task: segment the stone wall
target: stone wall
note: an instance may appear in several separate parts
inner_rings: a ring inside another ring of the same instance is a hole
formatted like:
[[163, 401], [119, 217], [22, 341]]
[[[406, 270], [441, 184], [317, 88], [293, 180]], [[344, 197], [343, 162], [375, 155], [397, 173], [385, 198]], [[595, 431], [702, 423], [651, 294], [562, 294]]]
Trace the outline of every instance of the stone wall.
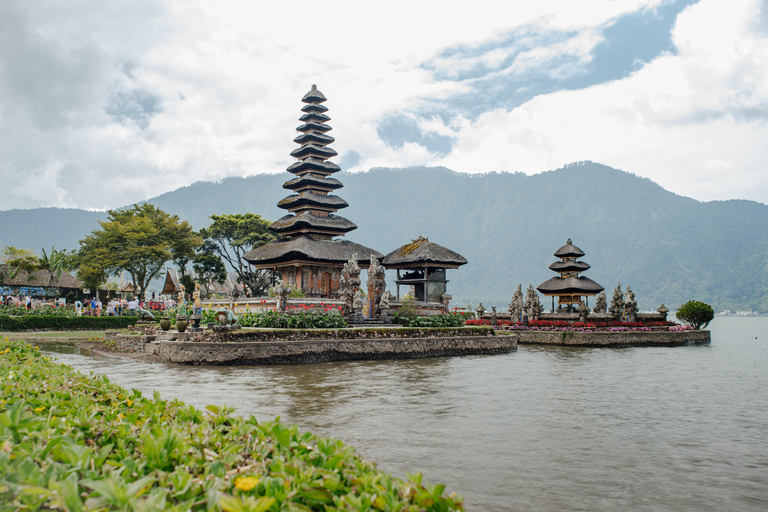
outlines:
[[675, 332], [671, 331], [660, 331], [588, 332], [550, 331], [526, 331], [520, 330], [514, 333], [518, 336], [518, 344], [550, 345], [593, 347], [620, 347], [643, 346], [680, 346], [698, 344], [707, 344], [711, 342], [710, 331], [702, 330], [692, 330]]
[[106, 339], [111, 339], [115, 341], [116, 348], [131, 352], [145, 352], [145, 344], [149, 343], [156, 340], [156, 336], [140, 335], [129, 335], [109, 333], [112, 337], [106, 337]]
[[445, 338], [412, 338], [357, 340], [333, 340], [223, 343], [209, 343], [162, 341], [158, 343], [158, 355], [165, 361], [184, 364], [199, 365], [291, 364], [313, 363], [344, 360], [396, 359], [504, 353], [516, 350], [518, 341], [515, 336], [469, 336]]

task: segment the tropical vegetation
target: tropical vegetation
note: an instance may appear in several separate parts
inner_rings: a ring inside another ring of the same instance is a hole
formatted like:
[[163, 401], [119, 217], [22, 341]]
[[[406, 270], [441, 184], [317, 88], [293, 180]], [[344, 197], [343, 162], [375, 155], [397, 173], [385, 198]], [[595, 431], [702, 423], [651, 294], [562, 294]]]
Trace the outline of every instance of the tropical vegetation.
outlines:
[[714, 319], [714, 309], [708, 304], [694, 300], [690, 300], [678, 308], [675, 314], [678, 320], [696, 329], [704, 328]]

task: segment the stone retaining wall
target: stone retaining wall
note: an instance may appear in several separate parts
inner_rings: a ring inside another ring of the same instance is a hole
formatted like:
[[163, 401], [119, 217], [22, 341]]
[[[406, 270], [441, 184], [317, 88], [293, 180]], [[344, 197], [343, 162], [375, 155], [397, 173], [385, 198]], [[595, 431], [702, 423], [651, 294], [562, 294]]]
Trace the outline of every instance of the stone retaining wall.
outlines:
[[145, 344], [149, 343], [156, 340], [156, 336], [140, 335], [129, 335], [108, 333], [114, 335], [105, 338], [114, 340], [116, 348], [132, 352], [145, 352]]
[[518, 344], [600, 347], [662, 346], [680, 346], [698, 344], [709, 344], [711, 340], [710, 331], [704, 330], [692, 330], [676, 332], [672, 331], [658, 331], [650, 332], [638, 331], [616, 332], [579, 332], [557, 331], [520, 331], [513, 331], [518, 338]]
[[184, 364], [199, 365], [291, 364], [312, 363], [347, 360], [397, 359], [484, 354], [506, 353], [517, 349], [517, 340], [515, 336], [477, 336], [473, 337], [342, 340], [217, 343], [209, 343], [166, 341], [157, 342], [158, 347], [157, 354], [165, 361]]

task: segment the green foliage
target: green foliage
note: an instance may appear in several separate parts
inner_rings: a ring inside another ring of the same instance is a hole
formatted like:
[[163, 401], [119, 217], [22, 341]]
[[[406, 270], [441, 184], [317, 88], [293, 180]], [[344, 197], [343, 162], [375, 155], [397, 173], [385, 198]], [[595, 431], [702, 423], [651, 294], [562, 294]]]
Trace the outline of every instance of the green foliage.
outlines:
[[184, 286], [185, 290], [185, 294], [188, 299], [194, 291], [195, 287], [195, 282], [189, 275], [185, 274], [179, 278], [179, 283]]
[[408, 327], [460, 327], [464, 325], [465, 321], [463, 314], [454, 313], [428, 316], [425, 317], [401, 315], [400, 311], [396, 311], [392, 322]]
[[30, 315], [15, 317], [0, 314], [0, 331], [13, 332], [36, 330], [103, 330], [124, 328], [136, 321], [136, 317], [127, 316], [115, 317], [66, 316], [62, 315]]
[[694, 300], [690, 300], [678, 308], [676, 312], [677, 319], [688, 325], [692, 326], [695, 329], [705, 328], [714, 318], [714, 309], [708, 304]]
[[[416, 317], [416, 312], [415, 308], [416, 300], [414, 296], [410, 295], [405, 295], [399, 300], [400, 306], [395, 316], [397, 324], [403, 321], [409, 321]], [[402, 320], [402, 321], [397, 321], [398, 318]]]
[[194, 249], [203, 242], [187, 222], [145, 203], [123, 210], [109, 210], [108, 220], [100, 222], [101, 228], [80, 241], [81, 279], [94, 282], [107, 275], [118, 275], [125, 270], [131, 275], [132, 281], [137, 288], [137, 297], [143, 297], [149, 282], [156, 277], [167, 261], [185, 255], [191, 257], [194, 253]]
[[193, 269], [195, 273], [197, 282], [206, 289], [206, 295], [210, 295], [210, 287], [213, 282], [223, 283], [227, 277], [226, 268], [221, 258], [215, 254], [213, 250], [206, 250], [209, 244], [204, 244], [203, 249], [195, 257], [193, 261]]
[[194, 511], [341, 510], [440, 511], [463, 510], [461, 498], [445, 495], [443, 485], [427, 486], [419, 474], [408, 474], [405, 482], [382, 472], [339, 441], [321, 438], [280, 423], [233, 416], [231, 409], [209, 405], [204, 412], [179, 402], [146, 397], [136, 390], [127, 391], [103, 377], [88, 377], [50, 360], [25, 342], [0, 342], [0, 510], [119, 510], [123, 511], [156, 510]]
[[238, 324], [244, 327], [278, 328], [301, 329], [338, 328], [348, 327], [339, 311], [327, 308], [323, 311], [314, 311], [303, 308], [295, 308], [283, 313], [275, 311], [268, 311], [248, 312], [238, 316]]
[[246, 286], [253, 296], [265, 296], [271, 281], [271, 272], [264, 270], [252, 271], [248, 263], [241, 257], [248, 252], [276, 238], [268, 229], [269, 221], [256, 214], [247, 213], [244, 214], [210, 215], [212, 222], [208, 228], [200, 229], [200, 235], [205, 239], [210, 250], [220, 255], [234, 270], [238, 277], [238, 281]]

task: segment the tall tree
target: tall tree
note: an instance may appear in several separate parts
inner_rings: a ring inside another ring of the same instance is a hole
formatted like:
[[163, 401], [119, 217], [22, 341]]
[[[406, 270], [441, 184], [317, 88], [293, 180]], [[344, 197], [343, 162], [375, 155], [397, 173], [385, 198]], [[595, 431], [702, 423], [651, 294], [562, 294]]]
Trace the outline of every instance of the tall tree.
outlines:
[[108, 210], [108, 220], [100, 222], [101, 228], [82, 240], [80, 252], [81, 264], [87, 266], [91, 272], [97, 274], [99, 270], [108, 275], [119, 275], [123, 270], [130, 275], [139, 297], [143, 297], [149, 282], [159, 274], [165, 263], [177, 255], [193, 256], [195, 248], [202, 244], [202, 240], [193, 230], [188, 222], [179, 220], [178, 216], [173, 216], [145, 202], [124, 210]]
[[64, 269], [63, 267], [65, 255], [60, 251], [56, 251], [55, 247], [52, 247], [50, 254], [46, 253], [45, 249], [42, 249], [43, 256], [40, 260], [40, 267], [49, 272], [48, 288], [53, 287], [54, 275], [57, 282], [58, 282]]
[[210, 295], [210, 285], [215, 282], [222, 283], [227, 279], [226, 267], [220, 256], [217, 255], [210, 242], [206, 242], [193, 261], [193, 269], [195, 273], [197, 282], [205, 288], [206, 295]]
[[271, 272], [264, 270], [252, 270], [242, 256], [254, 248], [261, 246], [276, 238], [275, 235], [268, 231], [269, 221], [256, 214], [247, 213], [241, 214], [211, 215], [212, 223], [209, 227], [200, 230], [200, 235], [212, 244], [212, 249], [233, 268], [238, 277], [238, 281], [245, 285], [253, 296], [259, 296], [265, 294], [271, 281]]

